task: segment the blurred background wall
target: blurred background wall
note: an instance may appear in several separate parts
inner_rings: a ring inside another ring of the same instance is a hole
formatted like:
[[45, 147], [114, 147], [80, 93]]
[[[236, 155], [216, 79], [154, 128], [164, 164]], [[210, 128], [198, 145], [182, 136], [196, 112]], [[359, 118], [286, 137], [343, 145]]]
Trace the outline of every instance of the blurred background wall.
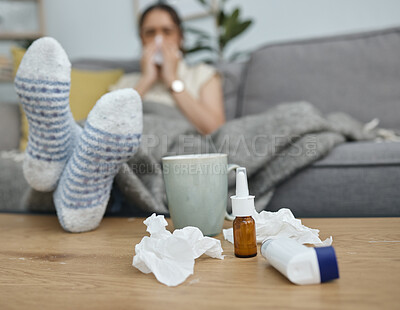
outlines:
[[[363, 30], [378, 29], [400, 24], [400, 0], [244, 0], [231, 0], [227, 2], [227, 8], [240, 6], [244, 17], [252, 18], [254, 23], [249, 30], [229, 46], [229, 51], [255, 48], [266, 43], [292, 39], [305, 38]], [[60, 41], [72, 59], [84, 57], [117, 58], [129, 58], [136, 57], [140, 54], [133, 0], [45, 0], [44, 5], [46, 33]], [[213, 21], [210, 17], [190, 22], [194, 25], [211, 31], [215, 29]], [[142, 1], [150, 4], [155, 1]]]
[[[297, 39], [339, 34], [378, 29], [394, 26], [400, 26], [400, 0], [228, 0], [226, 6], [227, 10], [231, 11], [234, 7], [240, 7], [242, 17], [252, 19], [254, 24], [241, 36], [234, 40], [227, 48], [226, 52], [228, 56], [236, 51], [251, 50], [268, 43]], [[43, 0], [43, 17], [46, 35], [56, 38], [62, 45], [72, 60], [80, 58], [131, 59], [139, 57], [141, 52], [137, 31], [137, 24], [134, 0]], [[211, 16], [187, 22], [190, 26], [202, 29], [215, 35], [215, 22]], [[0, 102], [13, 102], [17, 100], [11, 81], [0, 83]], [[10, 47], [15, 42], [4, 40], [0, 40], [0, 54], [5, 55], [9, 54]], [[149, 5], [155, 2], [151, 0], [139, 0], [141, 4]], [[173, 0], [177, 6], [188, 0]], [[196, 56], [190, 60], [196, 62]]]

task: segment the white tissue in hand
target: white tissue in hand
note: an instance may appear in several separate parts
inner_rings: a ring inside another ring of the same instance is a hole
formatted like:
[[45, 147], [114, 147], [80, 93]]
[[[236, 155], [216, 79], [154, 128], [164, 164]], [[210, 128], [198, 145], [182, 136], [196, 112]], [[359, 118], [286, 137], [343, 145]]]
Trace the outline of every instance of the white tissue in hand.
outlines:
[[[256, 234], [257, 242], [260, 243], [268, 238], [288, 237], [294, 239], [303, 244], [312, 244], [316, 246], [328, 246], [332, 244], [332, 236], [323, 241], [319, 238], [319, 230], [306, 227], [307, 226], [302, 225], [301, 220], [295, 218], [290, 209], [283, 208], [275, 212], [262, 211], [258, 214], [255, 210], [252, 216], [254, 218], [256, 226]], [[225, 239], [233, 244], [233, 228], [229, 229], [224, 229], [223, 234]]]
[[162, 65], [163, 63], [163, 55], [162, 50], [163, 36], [159, 35], [158, 34], [155, 38], [156, 51], [154, 55], [154, 63], [157, 65]]
[[137, 268], [144, 273], [153, 273], [157, 280], [169, 286], [175, 286], [180, 284], [185, 281], [187, 277], [193, 274], [194, 266], [194, 260], [204, 254], [214, 258], [223, 259], [221, 244], [219, 240], [208, 237], [204, 237], [201, 231], [195, 227], [187, 227], [175, 230], [172, 234], [164, 228], [168, 225], [163, 215], [157, 216], [153, 214], [144, 221], [144, 222], [151, 237], [145, 236], [135, 247], [135, 255], [133, 259], [133, 266]]

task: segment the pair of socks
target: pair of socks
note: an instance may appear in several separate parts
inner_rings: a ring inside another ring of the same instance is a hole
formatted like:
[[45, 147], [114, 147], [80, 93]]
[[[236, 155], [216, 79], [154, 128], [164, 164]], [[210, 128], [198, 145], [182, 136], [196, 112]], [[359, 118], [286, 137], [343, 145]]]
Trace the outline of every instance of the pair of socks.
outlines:
[[123, 89], [108, 93], [100, 98], [89, 114], [83, 130], [73, 120], [69, 105], [70, 77], [71, 65], [65, 52], [59, 43], [52, 38], [45, 37], [35, 41], [30, 47], [23, 58], [15, 78], [15, 88], [21, 102], [29, 123], [29, 137], [23, 165], [24, 176], [31, 187], [39, 191], [54, 191], [53, 197], [59, 222], [67, 232], [81, 232], [95, 229], [99, 224], [104, 214], [109, 198], [113, 180], [122, 164], [135, 154], [139, 146], [142, 132], [142, 105], [140, 97], [134, 89]]

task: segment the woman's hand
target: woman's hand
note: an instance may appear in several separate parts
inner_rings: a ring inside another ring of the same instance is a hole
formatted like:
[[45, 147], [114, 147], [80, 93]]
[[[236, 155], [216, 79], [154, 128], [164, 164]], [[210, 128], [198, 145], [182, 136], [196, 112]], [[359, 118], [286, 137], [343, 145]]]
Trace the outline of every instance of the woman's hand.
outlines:
[[149, 85], [149, 88], [156, 82], [159, 77], [159, 69], [154, 62], [154, 56], [156, 52], [157, 48], [154, 42], [150, 43], [144, 48], [142, 57], [141, 62], [141, 66], [142, 78], [144, 82]]
[[181, 54], [178, 48], [174, 45], [168, 44], [164, 42], [162, 45], [163, 61], [163, 63], [161, 67], [161, 77], [164, 83], [167, 87], [170, 87], [173, 81], [177, 79], [177, 70], [179, 61], [181, 57]]

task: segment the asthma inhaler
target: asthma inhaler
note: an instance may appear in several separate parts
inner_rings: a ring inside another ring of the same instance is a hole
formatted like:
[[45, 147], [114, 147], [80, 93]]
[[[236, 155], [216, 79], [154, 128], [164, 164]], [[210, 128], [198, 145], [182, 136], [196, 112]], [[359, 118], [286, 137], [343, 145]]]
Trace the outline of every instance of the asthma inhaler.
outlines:
[[233, 231], [235, 255], [237, 257], [245, 258], [249, 257], [253, 257], [257, 255], [256, 233], [255, 222], [252, 216], [255, 210], [254, 203], [254, 196], [249, 195], [247, 179], [246, 168], [242, 167], [238, 167], [236, 170], [236, 196], [231, 196], [232, 204], [232, 212], [235, 217], [233, 224]]
[[280, 238], [276, 239], [268, 239], [264, 241], [261, 247], [261, 253], [268, 261], [272, 265], [292, 282], [299, 285], [312, 284], [317, 284], [339, 278], [339, 272], [335, 252], [332, 246], [312, 248], [305, 246], [290, 238]]

